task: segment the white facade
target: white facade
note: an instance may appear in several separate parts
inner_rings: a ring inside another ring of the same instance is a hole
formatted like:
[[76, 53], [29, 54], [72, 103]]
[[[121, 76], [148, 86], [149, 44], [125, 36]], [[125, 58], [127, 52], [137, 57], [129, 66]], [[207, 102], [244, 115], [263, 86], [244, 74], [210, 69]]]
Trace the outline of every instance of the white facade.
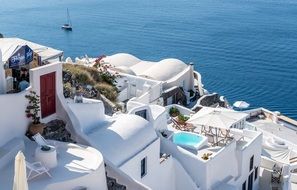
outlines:
[[[0, 169], [1, 173], [0, 180], [1, 186], [5, 189], [12, 189], [12, 181], [14, 173], [14, 158], [17, 152], [23, 150], [27, 161], [32, 163], [36, 161], [35, 154], [35, 149], [39, 146], [35, 142], [28, 140], [25, 134], [29, 125], [29, 121], [25, 113], [28, 102], [25, 96], [31, 90], [35, 91], [39, 96], [40, 88], [40, 77], [46, 74], [55, 72], [56, 80], [55, 86], [56, 86], [55, 96], [57, 101], [55, 103], [57, 112], [43, 119], [42, 121], [46, 122], [57, 117], [60, 111], [60, 95], [63, 94], [62, 83], [62, 67], [61, 63], [54, 63], [30, 70], [30, 76], [31, 86], [27, 89], [19, 93], [9, 94], [0, 94], [0, 104], [5, 111], [2, 112], [0, 118], [1, 123], [0, 132], [0, 147], [1, 151], [0, 162]], [[54, 142], [59, 155], [58, 157], [57, 166], [49, 171], [53, 178], [45, 179], [35, 179], [29, 182], [29, 188], [39, 190], [44, 189], [48, 190], [57, 189], [67, 189], [71, 190], [79, 187], [80, 186], [95, 190], [99, 188], [105, 190], [107, 189], [104, 163], [101, 153], [93, 148], [77, 145], [59, 142]]]
[[104, 64], [111, 64], [110, 72], [119, 72], [120, 76], [117, 80], [117, 86], [120, 92], [118, 100], [122, 102], [128, 100], [139, 102], [143, 104], [156, 104], [163, 105], [163, 102], [161, 98], [163, 92], [174, 87], [181, 87], [183, 90], [188, 102], [191, 97], [189, 91], [196, 91], [194, 87], [198, 89], [199, 94], [203, 96], [203, 87], [200, 74], [196, 72], [194, 74], [194, 69], [192, 64], [188, 65], [177, 59], [165, 59], [158, 62], [147, 61], [143, 61], [130, 54], [120, 53], [114, 55], [105, 57], [100, 61]]
[[[92, 111], [87, 107], [93, 108], [90, 103], [81, 104], [71, 103], [67, 103], [73, 116], [72, 120], [76, 121], [75, 130], [82, 138], [101, 152], [106, 162], [118, 168], [134, 180], [152, 189], [163, 190], [179, 189], [183, 186], [188, 189], [198, 189], [190, 177], [178, 161], [174, 157], [170, 156], [165, 159], [160, 158], [160, 139], [157, 135], [154, 129], [154, 122], [157, 121], [156, 124], [163, 124], [166, 120], [165, 108], [160, 107], [151, 109], [151, 106], [144, 106], [133, 109], [130, 114], [121, 114], [110, 118], [106, 116], [99, 119], [104, 111], [104, 107], [101, 101], [93, 102], [97, 108], [97, 116], [94, 115], [93, 118], [87, 117], [88, 118], [83, 117], [85, 111]], [[141, 175], [141, 162], [144, 158], [146, 161], [145, 175]], [[90, 120], [86, 123], [92, 123], [95, 125], [90, 125], [87, 134], [85, 130], [85, 119]], [[142, 117], [134, 115], [139, 113]], [[160, 183], [155, 182], [160, 181]]]

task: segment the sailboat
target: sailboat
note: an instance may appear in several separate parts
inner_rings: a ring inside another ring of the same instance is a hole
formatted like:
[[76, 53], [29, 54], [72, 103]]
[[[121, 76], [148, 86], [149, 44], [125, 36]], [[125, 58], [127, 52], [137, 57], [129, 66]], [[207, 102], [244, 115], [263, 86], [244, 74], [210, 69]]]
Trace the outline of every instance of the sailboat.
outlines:
[[67, 9], [67, 23], [62, 26], [62, 29], [69, 31], [72, 31], [72, 26], [69, 13], [68, 8]]

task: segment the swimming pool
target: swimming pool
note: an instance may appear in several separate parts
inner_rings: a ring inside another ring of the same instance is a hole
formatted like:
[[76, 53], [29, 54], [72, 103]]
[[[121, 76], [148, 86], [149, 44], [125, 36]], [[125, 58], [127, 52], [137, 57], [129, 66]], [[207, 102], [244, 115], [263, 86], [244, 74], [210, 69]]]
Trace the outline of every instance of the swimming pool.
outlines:
[[173, 143], [174, 143], [182, 147], [197, 150], [202, 147], [202, 146], [207, 145], [207, 138], [198, 134], [189, 132], [177, 132], [173, 134], [172, 139]]

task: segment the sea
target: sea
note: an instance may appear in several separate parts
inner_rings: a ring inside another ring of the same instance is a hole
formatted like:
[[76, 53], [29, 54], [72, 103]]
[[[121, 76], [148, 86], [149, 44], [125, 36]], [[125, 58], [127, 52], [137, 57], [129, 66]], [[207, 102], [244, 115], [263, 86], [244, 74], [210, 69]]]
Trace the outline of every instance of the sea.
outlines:
[[[166, 58], [177, 58], [187, 63], [194, 63], [196, 70], [201, 73], [204, 86], [209, 92], [216, 92], [226, 97], [230, 103], [239, 100], [243, 100], [251, 104], [250, 108], [263, 107], [274, 111], [278, 111], [297, 120], [297, 0], [287, 0], [124, 0], [0, 0], [0, 32], [6, 37], [19, 37], [58, 49], [63, 50], [66, 57], [79, 57], [85, 55], [93, 57], [124, 52], [132, 54], [141, 59], [156, 61]], [[73, 27], [72, 33], [61, 30], [61, 25], [66, 22], [66, 11], [68, 7]]]

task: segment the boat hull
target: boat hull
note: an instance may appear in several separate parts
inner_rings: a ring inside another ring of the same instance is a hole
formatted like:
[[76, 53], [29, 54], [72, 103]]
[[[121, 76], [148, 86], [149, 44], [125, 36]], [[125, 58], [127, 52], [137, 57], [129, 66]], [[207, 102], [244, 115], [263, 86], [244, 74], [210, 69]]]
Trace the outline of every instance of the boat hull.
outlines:
[[61, 28], [68, 31], [72, 31], [72, 27], [66, 26], [62, 26]]

